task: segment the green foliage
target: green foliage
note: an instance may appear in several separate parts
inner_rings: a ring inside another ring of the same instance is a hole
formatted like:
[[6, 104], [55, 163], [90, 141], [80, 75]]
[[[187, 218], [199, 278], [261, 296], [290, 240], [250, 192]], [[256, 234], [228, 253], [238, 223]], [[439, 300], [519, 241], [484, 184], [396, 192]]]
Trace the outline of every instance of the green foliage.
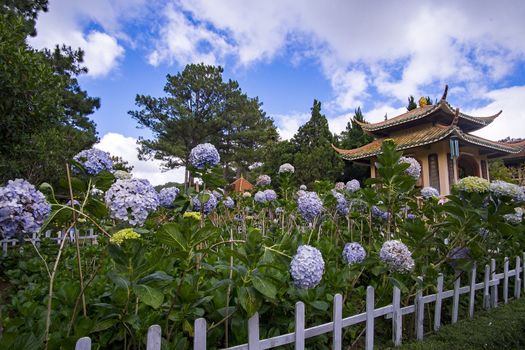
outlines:
[[417, 108], [417, 105], [413, 96], [411, 95], [410, 97], [409, 95], [407, 109], [409, 111]]
[[493, 160], [489, 162], [489, 173], [492, 181], [493, 180], [500, 180], [512, 183], [515, 183], [511, 169], [507, 168], [503, 162], [502, 160]]

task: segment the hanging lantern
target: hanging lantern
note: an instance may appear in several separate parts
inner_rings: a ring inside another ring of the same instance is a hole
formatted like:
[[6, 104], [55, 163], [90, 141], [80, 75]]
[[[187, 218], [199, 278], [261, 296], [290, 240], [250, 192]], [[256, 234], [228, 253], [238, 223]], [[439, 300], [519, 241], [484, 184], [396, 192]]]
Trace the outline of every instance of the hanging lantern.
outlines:
[[451, 159], [454, 159], [459, 157], [459, 143], [458, 139], [454, 136], [453, 135], [450, 139], [450, 153]]

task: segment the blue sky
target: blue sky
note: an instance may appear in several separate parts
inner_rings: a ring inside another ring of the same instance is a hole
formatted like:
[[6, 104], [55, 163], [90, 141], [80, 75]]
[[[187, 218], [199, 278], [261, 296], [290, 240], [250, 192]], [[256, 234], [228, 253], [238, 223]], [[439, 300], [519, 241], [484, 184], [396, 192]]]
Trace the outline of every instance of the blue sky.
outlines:
[[157, 162], [139, 162], [136, 158], [136, 138], [149, 136], [148, 130], [139, 130], [127, 112], [134, 108], [135, 94], [162, 95], [166, 74], [175, 74], [187, 64], [201, 62], [224, 65], [226, 78], [235, 79], [249, 96], [258, 96], [266, 113], [274, 119], [282, 138], [289, 138], [307, 118], [314, 98], [321, 100], [333, 132], [339, 133], [350, 119], [355, 108], [361, 106], [366, 118], [373, 122], [402, 113], [409, 95], [439, 98], [446, 83], [450, 86], [449, 101], [464, 112], [481, 115], [493, 114], [502, 109], [504, 113], [493, 125], [481, 131], [480, 135], [494, 139], [506, 137], [525, 137], [525, 41], [525, 3], [521, 1], [439, 1], [310, 1], [307, 5], [301, 1], [182, 0], [170, 1], [119, 0], [110, 1], [50, 0], [49, 12], [40, 16], [37, 24], [38, 36], [28, 41], [37, 48], [63, 43], [86, 50], [85, 64], [91, 72], [79, 80], [90, 95], [100, 97], [102, 106], [92, 117], [97, 124], [101, 140], [98, 147], [120, 156], [134, 164], [136, 176], [145, 177], [155, 184], [182, 178], [182, 169], [162, 173]]

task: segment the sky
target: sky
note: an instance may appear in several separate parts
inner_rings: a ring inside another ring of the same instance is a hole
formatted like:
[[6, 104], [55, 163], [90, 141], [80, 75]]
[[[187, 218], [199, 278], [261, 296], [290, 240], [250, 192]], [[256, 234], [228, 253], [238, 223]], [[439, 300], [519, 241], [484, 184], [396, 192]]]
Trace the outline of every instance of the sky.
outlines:
[[480, 131], [478, 135], [496, 140], [508, 137], [525, 137], [525, 12], [525, 1], [510, 1], [409, 1], [380, 0], [376, 1], [323, 0], [299, 1], [191, 0], [169, 1], [125, 0], [49, 0], [49, 12], [40, 15], [37, 24], [37, 37], [28, 39], [34, 48], [52, 47], [61, 43], [85, 50], [85, 63], [90, 72], [79, 79], [82, 88], [101, 99], [101, 108], [90, 117], [96, 122], [100, 140], [96, 147], [122, 157], [133, 165], [135, 176], [149, 179], [154, 185], [183, 179], [183, 169], [161, 171], [161, 163], [137, 160], [136, 142], [139, 137], [150, 137], [148, 130], [140, 129], [127, 112], [136, 109], [134, 102], [137, 94], [162, 96], [167, 74], [175, 74], [183, 70], [187, 63], [203, 63], [224, 66], [224, 78], [238, 81], [242, 90], [252, 97], [258, 96], [266, 113], [273, 118], [282, 138], [289, 139], [308, 118], [314, 98], [320, 100], [332, 132], [341, 133], [357, 107], [361, 107], [366, 121], [375, 122], [404, 113], [408, 96], [440, 98], [445, 85], [449, 85], [448, 101], [463, 112], [485, 117], [503, 110], [502, 115], [490, 126]]

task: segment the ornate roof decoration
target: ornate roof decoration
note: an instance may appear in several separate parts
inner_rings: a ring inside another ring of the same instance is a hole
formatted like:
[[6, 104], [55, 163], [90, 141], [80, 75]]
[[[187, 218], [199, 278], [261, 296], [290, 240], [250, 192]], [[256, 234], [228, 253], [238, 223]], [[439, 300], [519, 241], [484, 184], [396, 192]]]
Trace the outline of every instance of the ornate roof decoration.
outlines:
[[460, 141], [480, 146], [497, 152], [510, 153], [519, 153], [522, 149], [521, 145], [517, 147], [504, 143], [487, 140], [483, 138], [462, 132], [458, 127], [453, 125], [448, 126], [436, 125], [431, 127], [419, 130], [409, 132], [396, 136], [379, 138], [366, 145], [355, 149], [347, 150], [342, 149], [332, 146], [340, 155], [344, 160], [357, 160], [367, 158], [378, 155], [381, 151], [381, 146], [384, 140], [391, 139], [397, 144], [397, 150], [404, 150], [434, 143], [442, 140], [452, 135], [456, 135]]
[[[397, 126], [411, 122], [418, 121], [437, 114], [441, 115], [446, 114], [453, 118], [456, 113], [456, 109], [451, 106], [446, 99], [448, 92], [448, 85], [447, 85], [440, 101], [433, 105], [427, 105], [413, 109], [395, 117], [376, 123], [365, 123], [354, 120], [365, 132], [373, 134], [384, 134], [388, 132], [388, 130]], [[460, 112], [458, 122], [459, 126], [464, 125], [468, 125], [470, 129], [465, 131], [473, 131], [485, 127], [494, 121], [503, 111], [500, 111], [494, 115], [483, 117], [476, 117]]]

